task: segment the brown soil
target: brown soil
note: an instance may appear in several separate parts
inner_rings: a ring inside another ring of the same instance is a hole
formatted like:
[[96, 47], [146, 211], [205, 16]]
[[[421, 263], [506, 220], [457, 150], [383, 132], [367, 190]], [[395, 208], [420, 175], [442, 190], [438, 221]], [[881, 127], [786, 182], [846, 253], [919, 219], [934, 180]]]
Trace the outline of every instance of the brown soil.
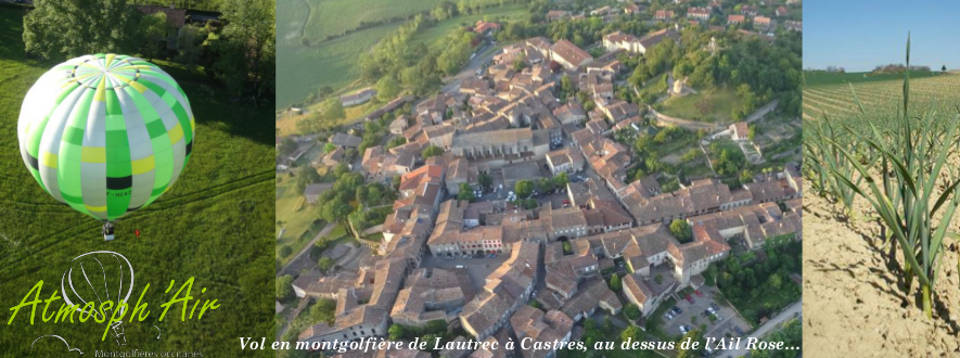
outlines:
[[[918, 295], [912, 294], [906, 295], [898, 285], [898, 276], [887, 268], [884, 251], [879, 240], [879, 224], [869, 221], [870, 212], [860, 203], [856, 204], [859, 218], [849, 223], [838, 215], [838, 207], [811, 192], [804, 196], [803, 231], [803, 322], [804, 355], [811, 357], [949, 357], [960, 356], [960, 336], [958, 332], [960, 317], [960, 282], [957, 270], [957, 241], [948, 242], [935, 287], [936, 297], [934, 319], [927, 319], [920, 308]], [[917, 283], [912, 285], [916, 292]]]

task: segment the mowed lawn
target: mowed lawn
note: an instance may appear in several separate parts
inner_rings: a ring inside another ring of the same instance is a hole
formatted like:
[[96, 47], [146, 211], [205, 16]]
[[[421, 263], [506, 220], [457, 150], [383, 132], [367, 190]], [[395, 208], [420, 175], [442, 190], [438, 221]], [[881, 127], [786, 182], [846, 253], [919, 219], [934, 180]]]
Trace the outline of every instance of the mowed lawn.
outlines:
[[[142, 351], [198, 351], [206, 357], [239, 357], [237, 336], [268, 336], [273, 333], [274, 267], [274, 152], [273, 107], [254, 108], [221, 95], [224, 91], [196, 70], [160, 63], [181, 85], [191, 101], [198, 126], [192, 158], [172, 189], [150, 206], [137, 211], [117, 222], [117, 241], [104, 242], [100, 233], [100, 223], [68, 208], [48, 196], [29, 174], [20, 157], [16, 129], [22, 99], [33, 82], [52, 65], [25, 58], [21, 39], [23, 10], [0, 6], [0, 173], [0, 276], [0, 297], [5, 308], [15, 306], [35, 283], [44, 280], [42, 298], [50, 297], [73, 257], [95, 250], [113, 250], [129, 258], [136, 272], [132, 303], [146, 285], [151, 285], [144, 299], [151, 313], [145, 322], [123, 324], [128, 345]], [[99, 341], [105, 324], [92, 323], [28, 324], [29, 312], [21, 312], [8, 329], [0, 330], [0, 346], [5, 356], [33, 356], [42, 352], [30, 350], [30, 342], [41, 335], [58, 334], [90, 356], [95, 349], [119, 349], [109, 336], [105, 342]], [[172, 296], [163, 292], [173, 279], [178, 285], [194, 275], [193, 297], [219, 300], [220, 308], [206, 313], [202, 320], [179, 320], [181, 305], [175, 305], [162, 322], [157, 321], [162, 310], [160, 306]], [[43, 354], [64, 355], [55, 344], [39, 344]], [[5, 323], [12, 312], [4, 308], [0, 315]], [[134, 229], [142, 231], [142, 238], [134, 238]]]
[[693, 120], [715, 123], [715, 122], [726, 123], [732, 122], [731, 116], [732, 110], [740, 105], [740, 100], [732, 89], [721, 88], [712, 90], [704, 91], [680, 97], [676, 97], [670, 98], [661, 103], [658, 111], [670, 116]]

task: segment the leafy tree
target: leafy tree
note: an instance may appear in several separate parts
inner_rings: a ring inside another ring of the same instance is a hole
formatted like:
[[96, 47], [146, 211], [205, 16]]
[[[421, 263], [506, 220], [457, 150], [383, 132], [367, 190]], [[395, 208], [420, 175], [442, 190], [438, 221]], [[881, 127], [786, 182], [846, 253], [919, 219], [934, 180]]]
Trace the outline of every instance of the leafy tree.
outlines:
[[[802, 345], [802, 327], [798, 319], [792, 319], [786, 323], [777, 331], [772, 332], [766, 339], [769, 341], [779, 341], [783, 342], [786, 347], [798, 347]], [[799, 351], [781, 350], [754, 350], [750, 352], [750, 356], [756, 358], [795, 358], [800, 356]]]
[[377, 91], [377, 95], [378, 99], [384, 102], [387, 102], [393, 99], [399, 94], [400, 90], [400, 84], [394, 76], [384, 76], [376, 83]]
[[323, 101], [320, 107], [320, 111], [322, 118], [329, 120], [333, 120], [343, 118], [347, 115], [346, 114], [341, 102], [337, 97], [330, 97]]
[[323, 151], [324, 153], [328, 153], [334, 151], [337, 147], [334, 143], [330, 142], [328, 142], [324, 144]]
[[491, 176], [485, 171], [481, 171], [478, 176], [478, 182], [483, 189], [488, 191], [492, 189], [493, 181]]
[[302, 193], [308, 185], [319, 182], [321, 179], [319, 175], [315, 169], [309, 165], [305, 165], [300, 168], [297, 179], [297, 187], [299, 192]]
[[421, 151], [421, 156], [425, 159], [430, 157], [442, 155], [444, 151], [442, 148], [432, 145], [431, 145]]
[[189, 65], [195, 65], [199, 63], [204, 49], [203, 43], [210, 33], [204, 28], [189, 24], [185, 24], [178, 34], [178, 42], [179, 47], [176, 61]]
[[643, 339], [644, 335], [643, 330], [638, 326], [631, 324], [621, 332], [621, 340], [626, 341], [629, 339], [635, 342]]
[[678, 219], [674, 219], [669, 226], [671, 233], [676, 237], [679, 242], [684, 243], [692, 241], [692, 230], [689, 224], [684, 220]]
[[457, 196], [458, 200], [470, 201], [471, 202], [477, 199], [474, 194], [473, 189], [468, 183], [461, 183], [459, 189]]
[[566, 100], [567, 97], [575, 93], [576, 90], [573, 85], [570, 77], [565, 73], [561, 78], [559, 90], [560, 90], [560, 96], [559, 96], [561, 100]]
[[538, 207], [538, 203], [536, 199], [529, 198], [527, 199], [523, 199], [519, 201], [521, 207], [528, 210], [534, 209]]
[[335, 318], [336, 300], [322, 298], [317, 300], [308, 310], [308, 316], [312, 322], [323, 322], [329, 324], [333, 324]]
[[212, 66], [214, 74], [226, 84], [228, 90], [238, 96], [246, 91], [252, 92], [253, 98], [265, 98], [274, 94], [275, 52], [275, 2], [271, 0], [222, 0], [221, 5], [222, 19], [226, 23], [215, 46], [219, 56]]
[[613, 273], [610, 278], [609, 281], [609, 285], [610, 289], [616, 292], [620, 292], [622, 289], [622, 285], [621, 280], [618, 274], [617, 273]]
[[631, 303], [624, 306], [623, 311], [626, 317], [632, 320], [635, 320], [641, 317], [641, 312], [639, 308], [634, 304]]
[[569, 183], [569, 179], [567, 173], [563, 172], [562, 172], [553, 177], [553, 185], [558, 188], [565, 188], [568, 183]]
[[387, 144], [388, 149], [396, 147], [401, 145], [406, 144], [406, 138], [401, 136], [400, 136], [392, 138]]
[[676, 344], [678, 353], [677, 356], [679, 358], [687, 358], [702, 357], [705, 350], [703, 344], [699, 344], [696, 349], [680, 349], [680, 343], [689, 339], [695, 342], [703, 342], [703, 335], [702, 330], [698, 329], [694, 329], [686, 333]]
[[526, 66], [526, 64], [524, 60], [524, 56], [520, 56], [513, 61], [512, 66], [512, 70], [516, 72], [521, 72]]
[[685, 152], [681, 158], [681, 161], [685, 163], [690, 163], [697, 159], [699, 155], [699, 150], [695, 148], [692, 148]]
[[535, 187], [539, 193], [547, 193], [553, 191], [555, 188], [555, 183], [552, 179], [541, 178], [535, 182]]
[[143, 39], [141, 50], [145, 56], [151, 58], [161, 56], [163, 51], [166, 47], [166, 38], [168, 30], [167, 19], [166, 13], [162, 11], [157, 12], [149, 15], [142, 16], [138, 27], [141, 32]]
[[514, 190], [518, 198], [528, 198], [532, 193], [534, 189], [534, 183], [528, 180], [520, 180], [515, 183]]
[[401, 183], [402, 177], [399, 175], [394, 175], [391, 180], [391, 186], [396, 190], [398, 189]]
[[333, 176], [337, 179], [350, 172], [349, 167], [344, 163], [336, 163], [338, 164], [333, 167], [332, 172]]
[[125, 0], [103, 0], [101, 1], [35, 1], [33, 10], [24, 15], [23, 24], [23, 39], [26, 52], [47, 59], [61, 60], [91, 53], [129, 53], [141, 41], [142, 31], [138, 29], [140, 13]]
[[292, 254], [293, 253], [293, 249], [288, 245], [285, 245], [281, 247], [279, 251], [281, 257], [286, 257]]
[[281, 276], [277, 278], [276, 283], [276, 293], [278, 300], [282, 301], [286, 301], [293, 297], [294, 293], [292, 286], [293, 278], [291, 275], [287, 274]]
[[317, 264], [320, 271], [325, 272], [329, 271], [333, 266], [334, 265], [334, 261], [330, 258], [326, 256], [324, 256], [319, 259]]
[[353, 211], [352, 207], [340, 198], [338, 198], [325, 202], [322, 206], [320, 212], [322, 218], [328, 222], [343, 222], [346, 217]]
[[602, 331], [599, 330], [596, 326], [596, 322], [592, 319], [586, 319], [584, 322], [584, 333], [582, 339], [585, 344], [589, 347], [593, 347], [595, 342], [604, 340], [605, 338]]

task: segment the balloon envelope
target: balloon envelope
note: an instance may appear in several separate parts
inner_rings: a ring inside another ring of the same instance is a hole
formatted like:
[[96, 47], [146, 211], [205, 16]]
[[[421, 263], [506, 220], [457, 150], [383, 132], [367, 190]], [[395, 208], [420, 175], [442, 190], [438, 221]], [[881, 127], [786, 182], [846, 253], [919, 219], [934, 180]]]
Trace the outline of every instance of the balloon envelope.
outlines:
[[116, 54], [95, 54], [71, 59], [52, 68], [38, 79], [28, 92], [23, 102], [18, 122], [18, 137], [21, 154], [25, 164], [40, 186], [57, 200], [80, 212], [101, 220], [115, 220], [128, 213], [151, 203], [172, 186], [189, 160], [195, 134], [195, 122], [188, 99], [174, 79], [158, 67], [142, 59]]

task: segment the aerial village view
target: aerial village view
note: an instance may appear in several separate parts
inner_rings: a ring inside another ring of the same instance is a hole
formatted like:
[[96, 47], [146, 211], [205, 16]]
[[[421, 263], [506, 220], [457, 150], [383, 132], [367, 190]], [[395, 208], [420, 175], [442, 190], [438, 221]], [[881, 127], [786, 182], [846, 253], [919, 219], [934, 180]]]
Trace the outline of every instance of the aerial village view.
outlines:
[[[801, 351], [754, 351], [710, 345], [688, 350], [660, 345], [650, 349], [593, 351], [594, 342], [675, 342], [691, 337], [772, 337], [799, 346], [801, 283], [800, 154], [801, 13], [799, 0], [581, 1], [461, 1], [310, 0], [278, 2], [277, 215], [276, 339], [305, 342], [351, 341], [374, 337], [395, 341], [426, 340], [429, 350], [335, 351], [282, 351], [280, 356], [425, 357], [797, 357]], [[466, 342], [518, 342], [515, 350], [476, 348]], [[586, 350], [556, 343], [582, 342]]]

